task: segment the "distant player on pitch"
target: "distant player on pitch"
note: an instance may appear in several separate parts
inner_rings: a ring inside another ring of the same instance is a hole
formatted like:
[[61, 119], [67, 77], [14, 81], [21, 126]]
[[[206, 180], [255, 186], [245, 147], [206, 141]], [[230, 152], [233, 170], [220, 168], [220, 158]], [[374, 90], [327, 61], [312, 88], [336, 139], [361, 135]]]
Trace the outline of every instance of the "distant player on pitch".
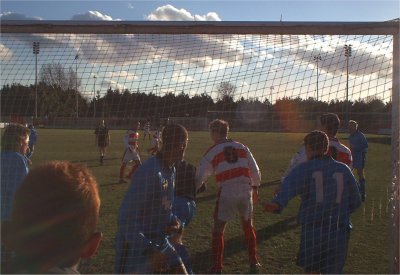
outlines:
[[260, 264], [257, 257], [256, 242], [256, 234], [253, 224], [253, 202], [256, 202], [258, 198], [258, 189], [261, 179], [261, 174], [258, 166], [249, 148], [241, 143], [228, 138], [229, 126], [228, 122], [217, 119], [211, 122], [209, 126], [210, 134], [214, 144], [205, 154], [201, 160], [196, 172], [196, 187], [198, 191], [210, 175], [214, 174], [219, 188], [214, 217], [214, 225], [212, 235], [212, 255], [214, 263], [209, 272], [212, 273], [221, 273], [223, 268], [224, 248], [224, 233], [227, 222], [236, 218], [236, 214], [240, 215], [243, 230], [249, 255], [250, 269], [250, 273], [258, 273], [260, 268]]
[[160, 129], [158, 129], [154, 132], [151, 143], [151, 147], [147, 149], [147, 152], [151, 155], [155, 155], [157, 152], [159, 148], [160, 144], [161, 137], [161, 133]]
[[147, 120], [143, 128], [144, 132], [143, 140], [145, 140], [145, 139], [148, 134], [148, 138], [150, 141], [151, 137], [151, 125], [149, 120]]
[[106, 151], [106, 147], [109, 146], [110, 142], [110, 136], [108, 127], [106, 125], [104, 120], [101, 121], [101, 122], [95, 130], [94, 135], [95, 133], [95, 143], [98, 147], [100, 156], [99, 157], [100, 164], [104, 164], [104, 158]]
[[362, 132], [358, 130], [358, 123], [351, 119], [348, 123], [348, 128], [350, 133], [349, 138], [350, 147], [353, 159], [353, 167], [357, 172], [359, 183], [360, 192], [362, 201], [365, 201], [366, 194], [365, 185], [366, 184], [365, 179], [364, 170], [366, 159], [367, 152], [368, 148], [368, 143], [366, 138]]
[[130, 179], [132, 174], [141, 163], [139, 145], [138, 147], [139, 134], [138, 130], [140, 129], [140, 122], [136, 121], [132, 128], [127, 131], [124, 137], [124, 142], [125, 150], [122, 159], [122, 163], [120, 168], [119, 183], [127, 183], [124, 179], [125, 168], [130, 161], [133, 161], [134, 163], [130, 172], [127, 177]]
[[349, 226], [351, 213], [355, 211], [361, 204], [361, 200], [356, 180], [348, 166], [343, 163], [334, 160], [331, 156], [327, 155], [329, 141], [327, 135], [320, 131], [313, 131], [304, 138], [305, 151], [308, 160], [293, 168], [284, 179], [280, 191], [276, 194], [271, 202], [264, 203], [265, 211], [279, 213], [285, 208], [290, 200], [297, 196], [301, 196], [301, 203], [298, 215], [298, 221], [302, 226], [300, 247], [297, 262], [299, 266], [303, 267], [305, 273], [328, 274], [341, 274], [346, 260], [350, 230]]

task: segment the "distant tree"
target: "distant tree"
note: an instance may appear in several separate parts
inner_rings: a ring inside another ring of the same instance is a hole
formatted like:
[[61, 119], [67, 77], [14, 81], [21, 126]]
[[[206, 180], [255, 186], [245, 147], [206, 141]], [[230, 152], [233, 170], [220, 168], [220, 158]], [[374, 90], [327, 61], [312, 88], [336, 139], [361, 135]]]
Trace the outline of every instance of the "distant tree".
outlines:
[[39, 76], [39, 80], [48, 86], [61, 89], [63, 91], [75, 91], [76, 86], [80, 87], [81, 83], [81, 79], [77, 76], [76, 72], [70, 66], [67, 70], [61, 63], [53, 63], [49, 64], [45, 64], [41, 67]]
[[231, 101], [233, 102], [236, 91], [236, 86], [232, 84], [229, 82], [221, 82], [219, 86], [217, 88], [218, 100], [223, 101]]

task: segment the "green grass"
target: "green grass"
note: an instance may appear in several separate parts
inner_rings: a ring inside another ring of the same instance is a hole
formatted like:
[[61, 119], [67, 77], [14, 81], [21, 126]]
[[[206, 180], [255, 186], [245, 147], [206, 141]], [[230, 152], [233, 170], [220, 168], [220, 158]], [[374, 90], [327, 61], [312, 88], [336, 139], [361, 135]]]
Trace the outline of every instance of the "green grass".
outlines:
[[[99, 250], [94, 258], [82, 262], [80, 267], [81, 273], [112, 273], [114, 264], [114, 238], [117, 226], [116, 218], [121, 201], [128, 186], [127, 184], [117, 184], [121, 157], [123, 150], [122, 140], [124, 131], [111, 130], [111, 144], [108, 150], [104, 166], [99, 165], [98, 154], [92, 130], [61, 130], [39, 129], [36, 150], [32, 159], [34, 166], [49, 160], [65, 160], [84, 163], [92, 170], [99, 183], [102, 202], [100, 216], [100, 229], [103, 233], [103, 240]], [[391, 159], [390, 138], [369, 134], [369, 149], [366, 172], [368, 197], [365, 203], [352, 217], [355, 228], [351, 234], [349, 253], [345, 273], [389, 273], [389, 237], [388, 190], [391, 179]], [[296, 256], [299, 243], [299, 228], [296, 224], [296, 217], [299, 199], [294, 199], [281, 215], [265, 214], [260, 205], [256, 205], [254, 216], [255, 227], [257, 231], [259, 256], [265, 273], [302, 273], [301, 269], [296, 266]], [[260, 191], [260, 200], [264, 201], [270, 199], [279, 179], [286, 168], [290, 159], [302, 143], [303, 134], [269, 133], [231, 133], [231, 137], [248, 145], [256, 158], [262, 173], [262, 187]], [[211, 263], [211, 256], [210, 244], [211, 240], [212, 216], [215, 201], [216, 187], [213, 180], [209, 180], [209, 189], [198, 197], [197, 215], [186, 231], [184, 239], [193, 260], [195, 273], [205, 273]], [[248, 269], [247, 254], [239, 221], [228, 224], [225, 236], [225, 266], [224, 273], [246, 273]], [[196, 165], [204, 152], [212, 144], [207, 132], [191, 132], [186, 159]], [[142, 152], [149, 146], [150, 142], [148, 140], [139, 142]], [[341, 136], [345, 143], [346, 135]], [[149, 156], [143, 155], [143, 160]]]

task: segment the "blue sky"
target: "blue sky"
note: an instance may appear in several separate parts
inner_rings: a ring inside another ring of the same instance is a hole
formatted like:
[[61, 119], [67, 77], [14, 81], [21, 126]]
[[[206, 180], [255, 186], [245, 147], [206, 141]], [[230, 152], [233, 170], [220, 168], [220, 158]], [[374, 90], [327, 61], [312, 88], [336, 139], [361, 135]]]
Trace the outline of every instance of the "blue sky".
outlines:
[[2, 0], [1, 5], [1, 13], [9, 12], [21, 14], [29, 18], [38, 17], [44, 20], [70, 20], [76, 15], [82, 15], [90, 11], [97, 11], [113, 20], [148, 20], [148, 16], [158, 8], [168, 4], [187, 14], [203, 16], [214, 12], [217, 19], [224, 21], [279, 21], [282, 14], [283, 21], [384, 21], [398, 18], [400, 13], [399, 0], [393, 0], [389, 1], [365, 0], [353, 1], [337, 0], [299, 1], [301, 0], [283, 1], [261, 0], [257, 1], [245, 0], [238, 1], [232, 0], [197, 1], [184, 0], [178, 1], [103, 1], [88, 0], [84, 1], [64, 1], [60, 0], [38, 1], [34, 0], [28, 1], [11, 0], [13, 1]]

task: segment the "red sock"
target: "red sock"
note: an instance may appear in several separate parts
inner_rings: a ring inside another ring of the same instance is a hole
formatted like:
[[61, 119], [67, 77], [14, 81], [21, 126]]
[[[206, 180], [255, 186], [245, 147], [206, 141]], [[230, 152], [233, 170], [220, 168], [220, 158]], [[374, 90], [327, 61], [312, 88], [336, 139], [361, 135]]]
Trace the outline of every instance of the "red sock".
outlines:
[[256, 234], [254, 228], [250, 222], [249, 225], [243, 225], [243, 230], [247, 247], [248, 248], [249, 258], [250, 263], [253, 264], [258, 263], [257, 255], [256, 242]]
[[120, 179], [123, 179], [124, 177], [124, 173], [125, 167], [123, 164], [120, 168]]
[[222, 270], [223, 265], [224, 249], [224, 237], [222, 233], [218, 232], [213, 232], [212, 241], [212, 250], [214, 262], [214, 268]]

